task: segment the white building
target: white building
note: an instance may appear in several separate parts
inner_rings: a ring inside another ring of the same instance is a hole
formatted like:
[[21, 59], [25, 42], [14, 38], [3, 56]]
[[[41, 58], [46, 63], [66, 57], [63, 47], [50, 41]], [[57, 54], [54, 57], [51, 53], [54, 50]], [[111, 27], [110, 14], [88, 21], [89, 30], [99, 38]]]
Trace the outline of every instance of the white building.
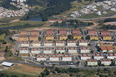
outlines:
[[51, 48], [43, 48], [43, 54], [53, 54], [53, 49]]
[[52, 61], [59, 61], [59, 57], [55, 55], [53, 55], [49, 57], [49, 60]]
[[11, 66], [15, 64], [8, 62], [3, 62], [2, 65], [3, 66], [11, 67]]
[[41, 55], [40, 54], [37, 58], [37, 61], [46, 61], [47, 60], [47, 56]]
[[56, 49], [56, 53], [65, 53], [65, 47], [57, 47]]
[[56, 46], [65, 46], [65, 41], [56, 41]]
[[41, 53], [40, 48], [31, 48], [31, 53], [34, 54], [40, 54]]
[[80, 59], [82, 60], [86, 60], [91, 59], [91, 55], [89, 54], [81, 54]]
[[53, 46], [54, 45], [53, 41], [45, 41], [44, 44], [44, 46], [48, 46], [46, 47]]
[[100, 53], [94, 55], [94, 59], [98, 60], [103, 59], [104, 59], [104, 55], [102, 54], [98, 54]]
[[96, 60], [90, 59], [88, 60], [87, 61], [87, 65], [90, 66], [97, 66], [98, 65], [98, 61], [95, 59]]
[[109, 59], [102, 59], [101, 62], [101, 64], [108, 65], [110, 65], [111, 64], [111, 60]]
[[79, 46], [88, 46], [88, 42], [84, 40], [80, 40], [82, 41], [79, 41]]
[[90, 53], [90, 51], [91, 51], [89, 47], [81, 47], [80, 49], [80, 53]]
[[30, 45], [31, 44], [27, 41], [23, 41], [21, 42], [20, 43], [20, 47], [29, 47]]
[[111, 53], [107, 55], [107, 58], [110, 59], [115, 59], [116, 58], [116, 54]]
[[64, 55], [63, 57], [62, 55], [62, 61], [72, 61], [72, 56], [68, 55]]
[[35, 41], [31, 43], [31, 46], [34, 47], [41, 47], [41, 42], [39, 41]]
[[77, 42], [75, 41], [67, 41], [67, 46], [72, 47], [76, 47], [77, 46]]
[[28, 54], [29, 53], [29, 49], [25, 47], [26, 48], [20, 48], [19, 51], [20, 54]]
[[68, 48], [68, 53], [71, 54], [77, 54], [77, 47], [72, 47]]

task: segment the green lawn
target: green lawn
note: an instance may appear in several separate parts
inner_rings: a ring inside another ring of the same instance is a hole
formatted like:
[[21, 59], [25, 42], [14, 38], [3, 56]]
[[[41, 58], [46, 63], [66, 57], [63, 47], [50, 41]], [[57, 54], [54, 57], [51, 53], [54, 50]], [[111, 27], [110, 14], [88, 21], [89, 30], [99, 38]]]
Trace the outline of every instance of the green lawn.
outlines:
[[15, 22], [2, 25], [1, 23], [0, 28], [8, 27], [20, 25], [26, 24], [37, 25], [41, 25], [45, 23], [45, 22], [33, 21], [17, 21], [19, 22]]
[[6, 34], [2, 34], [1, 36], [0, 34], [0, 40], [2, 40], [6, 42], [7, 41], [6, 38]]

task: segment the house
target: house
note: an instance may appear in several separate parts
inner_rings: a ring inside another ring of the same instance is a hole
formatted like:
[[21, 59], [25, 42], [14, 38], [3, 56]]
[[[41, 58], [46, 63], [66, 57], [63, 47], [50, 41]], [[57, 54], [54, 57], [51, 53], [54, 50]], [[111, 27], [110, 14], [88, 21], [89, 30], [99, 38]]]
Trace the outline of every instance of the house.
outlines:
[[67, 44], [67, 46], [72, 47], [76, 47], [77, 45], [77, 41], [69, 41], [68, 39]]
[[60, 20], [50, 20], [47, 22], [52, 23], [56, 23], [54, 22], [62, 23], [62, 20], [58, 19]]
[[104, 58], [104, 55], [100, 53], [98, 53], [94, 55], [94, 59], [99, 60]]
[[56, 41], [56, 46], [65, 46], [65, 41]]
[[55, 55], [51, 55], [49, 58], [50, 61], [59, 61], [59, 59], [60, 61], [59, 56]]
[[88, 59], [87, 61], [87, 65], [90, 66], [97, 66], [98, 65], [98, 61], [95, 59]]
[[74, 34], [72, 35], [74, 40], [81, 40], [82, 39], [82, 35], [80, 34]]
[[24, 30], [19, 32], [21, 33], [19, 34], [24, 35], [28, 35], [30, 33], [28, 31]]
[[59, 31], [59, 35], [67, 35], [67, 30], [63, 29], [60, 29]]
[[108, 53], [109, 52], [113, 52], [113, 50], [114, 50], [112, 46], [107, 46]]
[[88, 35], [97, 35], [97, 31], [95, 30], [88, 30]]
[[110, 65], [111, 64], [111, 60], [109, 59], [104, 59], [100, 60], [101, 62], [101, 64], [106, 65]]
[[107, 55], [108, 60], [109, 59], [115, 59], [116, 58], [116, 54], [110, 53]]
[[49, 46], [47, 47], [52, 46], [54, 45], [54, 42], [52, 41], [45, 41], [44, 44], [44, 46]]
[[27, 41], [21, 41], [19, 45], [21, 46], [19, 47], [29, 47], [30, 45], [31, 44]]
[[106, 46], [101, 46], [100, 48], [102, 52], [107, 52], [107, 50]]
[[19, 53], [22, 54], [28, 54], [29, 53], [29, 49], [27, 47], [23, 47], [19, 49]]
[[107, 36], [105, 35], [110, 35], [109, 31], [101, 31], [101, 35], [104, 36], [104, 35]]
[[46, 40], [54, 40], [54, 35], [46, 35]]
[[61, 61], [72, 61], [72, 56], [70, 55], [63, 55]]
[[110, 35], [103, 35], [102, 38], [103, 36], [103, 40], [112, 40], [112, 36]]
[[30, 41], [38, 41], [38, 36], [36, 35], [31, 35], [29, 38]]
[[12, 37], [12, 39], [18, 41], [20, 36], [20, 34], [14, 34]]
[[90, 35], [90, 40], [99, 40], [99, 39], [98, 35]]
[[37, 61], [46, 61], [47, 60], [47, 56], [45, 55], [38, 55], [37, 57]]
[[68, 49], [68, 53], [71, 54], [77, 54], [77, 47], [69, 47]]
[[81, 54], [80, 57], [81, 60], [86, 60], [91, 59], [92, 55], [90, 54]]
[[41, 47], [41, 42], [39, 41], [33, 41], [31, 44], [32, 47]]
[[56, 53], [65, 53], [65, 47], [56, 47]]
[[19, 37], [19, 41], [28, 41], [28, 37], [25, 35], [23, 35]]
[[39, 30], [32, 30], [31, 32], [30, 30], [30, 35], [37, 35], [38, 36], [39, 34]]
[[47, 29], [46, 31], [46, 35], [54, 35], [54, 30], [52, 29]]
[[59, 40], [67, 40], [68, 38], [68, 36], [66, 35], [60, 35], [59, 38]]
[[81, 34], [80, 30], [78, 29], [73, 29], [72, 32], [72, 34], [78, 34], [76, 35]]
[[79, 42], [79, 46], [88, 46], [88, 41], [86, 40], [80, 40]]
[[90, 47], [81, 47], [80, 49], [80, 53], [90, 53], [91, 49], [90, 51]]
[[31, 53], [34, 54], [40, 54], [41, 52], [40, 48], [31, 48]]
[[48, 48], [43, 48], [43, 54], [53, 54], [53, 48], [52, 48], [46, 47]]

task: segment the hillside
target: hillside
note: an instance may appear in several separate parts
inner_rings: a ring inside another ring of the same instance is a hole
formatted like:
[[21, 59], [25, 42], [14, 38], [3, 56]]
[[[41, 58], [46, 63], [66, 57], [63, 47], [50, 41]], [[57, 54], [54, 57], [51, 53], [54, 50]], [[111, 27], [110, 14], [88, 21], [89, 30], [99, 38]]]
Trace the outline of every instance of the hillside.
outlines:
[[25, 2], [29, 5], [34, 6], [40, 6], [44, 8], [40, 9], [36, 8], [31, 11], [30, 12], [29, 14], [24, 16], [22, 19], [24, 20], [30, 18], [28, 17], [36, 16], [40, 15], [44, 21], [45, 20], [46, 20], [50, 17], [54, 15], [61, 14], [59, 13], [63, 12], [67, 10], [70, 10], [71, 6], [72, 7], [70, 3], [76, 0], [36, 0], [32, 2], [31, 0], [27, 0], [27, 2]]
[[[33, 6], [36, 8], [32, 10], [29, 12], [30, 13], [26, 15], [22, 18], [20, 19], [25, 20], [31, 17], [40, 15], [41, 16], [43, 20], [47, 20], [49, 18], [54, 15], [58, 15], [73, 8], [74, 8], [72, 4], [71, 3], [75, 1], [79, 1], [77, 2], [80, 3], [84, 5], [89, 4], [93, 2], [104, 1], [102, 0], [32, 0], [34, 1], [30, 0], [27, 0], [26, 4], [31, 5], [29, 6]], [[39, 5], [39, 9], [38, 7]], [[41, 7], [43, 8], [40, 8]]]

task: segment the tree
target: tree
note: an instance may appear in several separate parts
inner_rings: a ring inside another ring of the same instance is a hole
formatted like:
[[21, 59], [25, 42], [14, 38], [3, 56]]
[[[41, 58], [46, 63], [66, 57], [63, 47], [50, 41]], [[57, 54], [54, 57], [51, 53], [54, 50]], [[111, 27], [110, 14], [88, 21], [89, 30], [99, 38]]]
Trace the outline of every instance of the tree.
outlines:
[[71, 40], [73, 40], [73, 36], [72, 35], [68, 35], [68, 39]]
[[44, 71], [46, 75], [49, 75], [49, 72], [47, 68], [46, 67]]

